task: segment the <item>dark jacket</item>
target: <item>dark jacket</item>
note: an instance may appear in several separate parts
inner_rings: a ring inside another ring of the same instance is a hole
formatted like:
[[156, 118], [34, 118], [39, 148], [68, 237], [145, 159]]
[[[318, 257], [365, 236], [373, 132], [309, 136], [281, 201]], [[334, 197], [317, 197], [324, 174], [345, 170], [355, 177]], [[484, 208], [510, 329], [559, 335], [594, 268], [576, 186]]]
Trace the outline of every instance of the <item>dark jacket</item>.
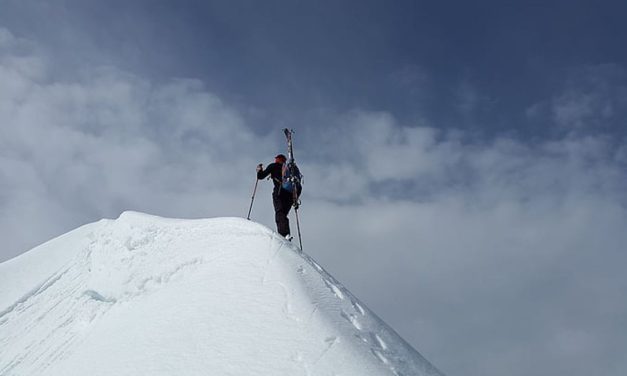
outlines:
[[265, 170], [259, 171], [257, 174], [257, 178], [260, 180], [266, 178], [269, 174], [274, 184], [273, 195], [277, 195], [280, 193], [282, 181], [282, 168], [283, 164], [279, 163], [272, 163], [267, 166]]

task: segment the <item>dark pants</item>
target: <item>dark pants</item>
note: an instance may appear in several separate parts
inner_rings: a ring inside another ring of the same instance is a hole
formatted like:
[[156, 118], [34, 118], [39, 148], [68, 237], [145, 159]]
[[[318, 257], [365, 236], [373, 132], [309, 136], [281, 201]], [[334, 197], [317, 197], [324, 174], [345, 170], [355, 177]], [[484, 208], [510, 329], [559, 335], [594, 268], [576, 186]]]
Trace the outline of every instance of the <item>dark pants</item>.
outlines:
[[291, 208], [293, 204], [293, 194], [281, 188], [278, 194], [274, 193], [273, 196], [273, 203], [275, 211], [275, 219], [277, 226], [277, 230], [280, 235], [285, 236], [291, 233], [290, 231], [288, 215]]

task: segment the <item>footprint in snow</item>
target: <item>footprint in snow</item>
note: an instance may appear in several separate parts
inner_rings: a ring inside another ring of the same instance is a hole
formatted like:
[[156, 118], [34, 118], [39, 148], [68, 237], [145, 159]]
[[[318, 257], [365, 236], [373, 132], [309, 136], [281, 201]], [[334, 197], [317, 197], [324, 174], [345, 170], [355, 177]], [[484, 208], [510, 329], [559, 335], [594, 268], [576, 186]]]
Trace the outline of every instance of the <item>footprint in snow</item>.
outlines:
[[387, 365], [390, 363], [389, 359], [379, 350], [375, 349], [371, 349], [371, 351], [376, 358], [378, 359], [383, 363]]
[[328, 280], [324, 278], [324, 282], [329, 289], [333, 292], [335, 296], [342, 300], [344, 299], [344, 295], [338, 286], [337, 286]]
[[351, 302], [355, 311], [359, 313], [363, 316], [365, 316], [365, 311], [361, 305], [357, 302], [353, 300], [351, 300]]
[[354, 314], [349, 314], [344, 311], [342, 311], [341, 314], [341, 316], [353, 325], [356, 329], [361, 331], [362, 329], [362, 327], [357, 318]]
[[383, 350], [387, 350], [388, 348], [387, 344], [386, 344], [380, 336], [374, 333], [370, 333], [374, 343], [381, 349]]
[[95, 301], [106, 303], [115, 303], [117, 299], [111, 298], [107, 298], [102, 295], [96, 291], [92, 290], [87, 290], [83, 292], [83, 295]]
[[359, 334], [355, 334], [355, 337], [362, 341], [363, 342], [367, 344], [369, 344], [369, 342], [368, 338], [365, 337]]

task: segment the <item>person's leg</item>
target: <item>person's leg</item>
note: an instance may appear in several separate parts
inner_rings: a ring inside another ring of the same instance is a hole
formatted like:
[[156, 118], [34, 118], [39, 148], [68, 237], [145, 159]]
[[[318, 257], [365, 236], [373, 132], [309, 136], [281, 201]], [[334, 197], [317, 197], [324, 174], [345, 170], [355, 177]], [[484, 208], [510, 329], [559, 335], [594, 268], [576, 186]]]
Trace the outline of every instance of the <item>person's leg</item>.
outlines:
[[285, 236], [290, 234], [290, 230], [289, 223], [288, 214], [291, 207], [291, 203], [286, 201], [283, 194], [277, 197], [273, 197], [273, 201], [275, 212], [275, 219], [277, 226], [277, 230], [280, 235]]

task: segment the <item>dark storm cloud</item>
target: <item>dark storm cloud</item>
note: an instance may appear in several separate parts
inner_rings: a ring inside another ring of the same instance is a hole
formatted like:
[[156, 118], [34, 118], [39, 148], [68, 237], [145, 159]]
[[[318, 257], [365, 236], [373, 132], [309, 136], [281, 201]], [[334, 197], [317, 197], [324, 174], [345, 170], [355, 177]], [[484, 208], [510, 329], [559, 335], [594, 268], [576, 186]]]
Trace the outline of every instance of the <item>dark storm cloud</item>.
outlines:
[[[305, 249], [438, 367], [452, 375], [603, 374], [624, 375], [627, 340], [623, 333], [627, 307], [623, 298], [627, 211], [627, 146], [625, 139], [627, 64], [621, 42], [623, 4], [608, 2], [592, 6], [579, 0], [514, 4], [499, 2], [350, 2], [82, 1], [4, 1], [0, 15], [0, 214], [4, 259], [86, 222], [132, 210], [177, 217], [242, 216], [249, 204], [255, 165], [283, 149], [280, 127], [295, 126], [297, 158], [306, 176], [302, 212]], [[268, 183], [261, 182], [253, 218], [273, 228]]]
[[391, 112], [403, 122], [412, 123], [425, 117], [441, 127], [461, 127], [490, 134], [515, 131], [527, 136], [546, 131], [547, 122], [527, 124], [525, 114], [527, 108], [559, 91], [572, 70], [584, 66], [608, 63], [625, 65], [627, 58], [620, 39], [625, 32], [621, 16], [627, 9], [621, 2], [557, 1], [513, 4], [498, 1], [466, 2], [432, 2], [398, 1], [392, 5], [380, 1], [340, 2], [226, 1], [86, 1], [5, 1], [0, 20], [18, 35], [35, 35], [63, 57], [64, 65], [83, 67], [89, 64], [110, 64], [159, 79], [166, 77], [191, 77], [203, 79], [220, 97], [248, 108], [246, 116], [265, 127], [280, 121], [294, 123], [303, 122], [303, 115], [319, 109], [336, 110], [355, 108]]

